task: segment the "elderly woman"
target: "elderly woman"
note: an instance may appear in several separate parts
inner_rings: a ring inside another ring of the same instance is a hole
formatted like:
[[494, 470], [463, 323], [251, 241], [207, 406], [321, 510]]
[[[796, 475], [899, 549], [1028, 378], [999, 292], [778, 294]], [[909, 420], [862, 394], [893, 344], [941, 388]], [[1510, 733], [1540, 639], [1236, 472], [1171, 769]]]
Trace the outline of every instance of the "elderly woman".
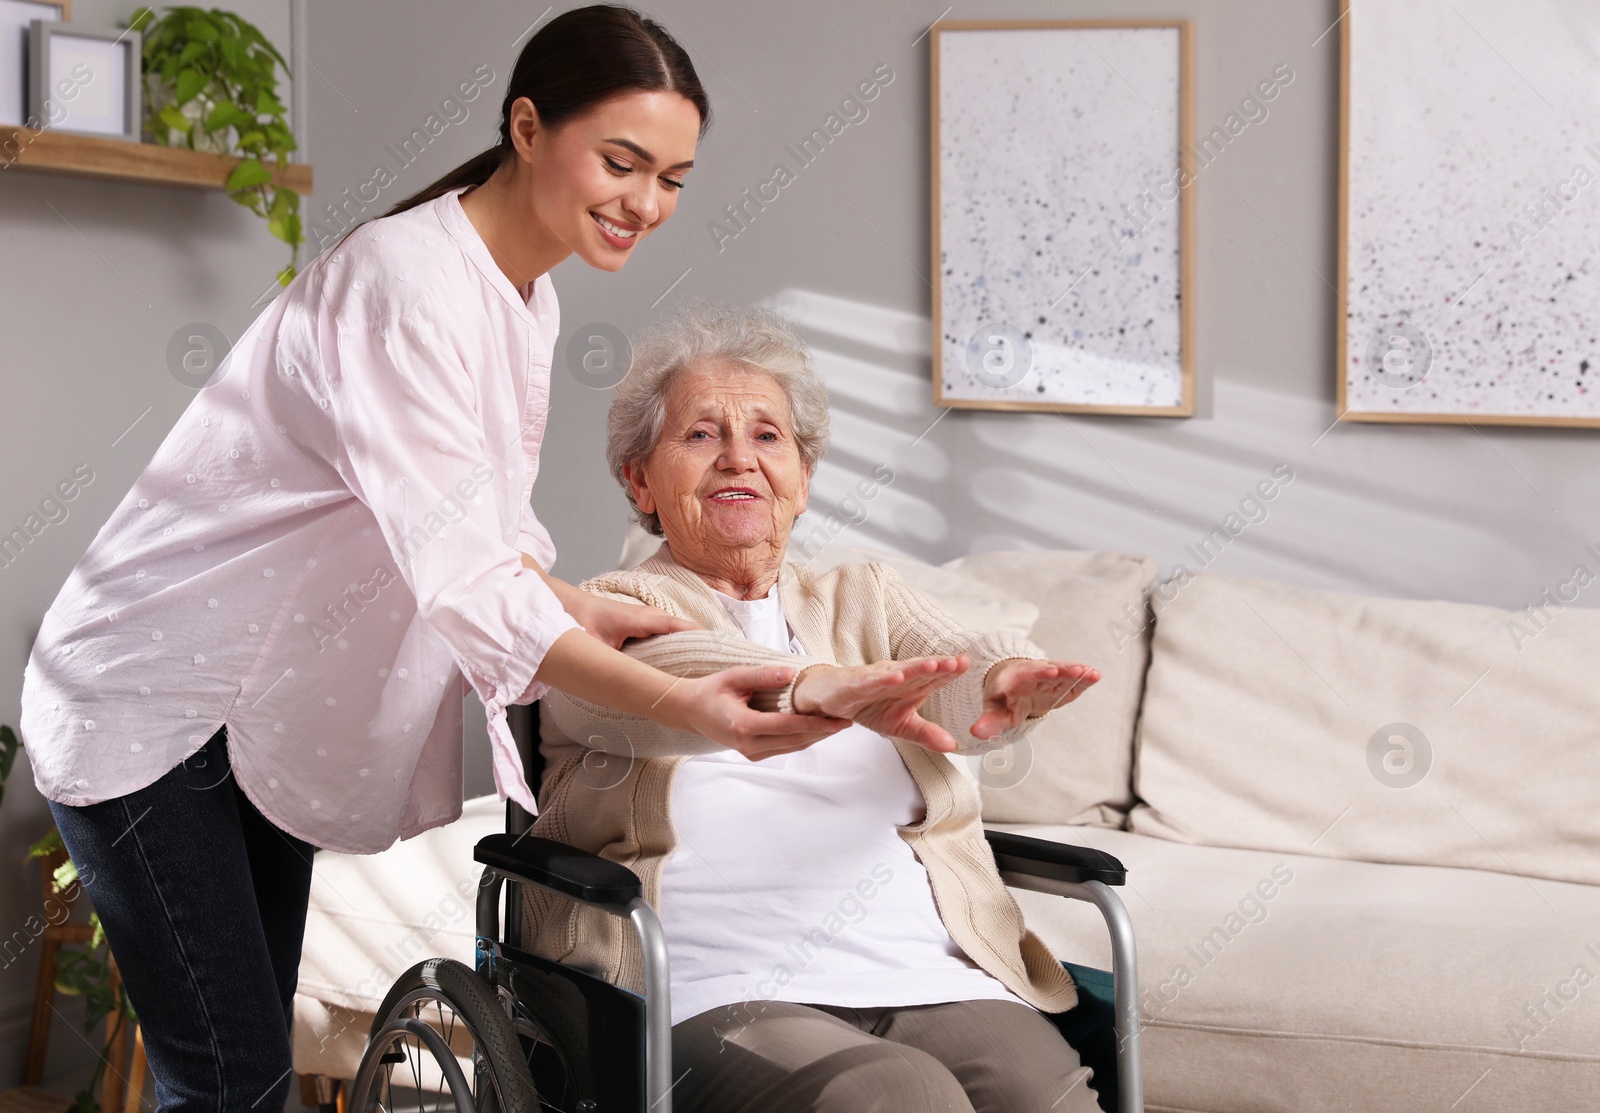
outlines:
[[[758, 761], [704, 739], [554, 692], [546, 698], [542, 744], [548, 765], [535, 832], [601, 854], [636, 870], [665, 927], [671, 955], [675, 1107], [688, 1113], [785, 1113], [799, 1110], [1036, 1113], [1095, 1110], [1087, 1070], [1044, 1015], [1076, 1004], [1072, 979], [1030, 930], [1000, 878], [981, 829], [978, 789], [943, 756], [1015, 744], [1040, 717], [1100, 679], [1094, 668], [1050, 660], [1025, 638], [965, 631], [885, 564], [846, 565], [818, 575], [783, 556], [827, 439], [827, 397], [803, 343], [777, 313], [703, 305], [678, 314], [643, 340], [610, 410], [608, 458], [644, 526], [667, 543], [638, 569], [601, 576], [583, 588], [609, 598], [654, 606], [704, 628], [635, 642], [627, 651], [669, 673], [690, 678], [735, 665], [770, 664], [794, 674], [788, 685], [758, 695], [771, 707], [851, 720], [855, 724], [802, 748], [775, 749]], [[638, 991], [643, 956], [625, 923], [548, 893], [527, 893], [528, 948]]]

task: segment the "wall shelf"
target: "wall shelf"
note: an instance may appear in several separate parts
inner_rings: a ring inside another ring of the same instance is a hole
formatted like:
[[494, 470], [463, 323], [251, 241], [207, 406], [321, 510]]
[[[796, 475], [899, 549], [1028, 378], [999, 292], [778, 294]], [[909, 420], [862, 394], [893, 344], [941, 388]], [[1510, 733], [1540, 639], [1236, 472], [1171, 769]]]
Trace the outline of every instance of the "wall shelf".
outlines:
[[[0, 124], [0, 169], [27, 170], [186, 187], [222, 189], [234, 167], [242, 160], [237, 157], [143, 143]], [[274, 182], [302, 195], [312, 193], [312, 166], [293, 162], [275, 174]]]

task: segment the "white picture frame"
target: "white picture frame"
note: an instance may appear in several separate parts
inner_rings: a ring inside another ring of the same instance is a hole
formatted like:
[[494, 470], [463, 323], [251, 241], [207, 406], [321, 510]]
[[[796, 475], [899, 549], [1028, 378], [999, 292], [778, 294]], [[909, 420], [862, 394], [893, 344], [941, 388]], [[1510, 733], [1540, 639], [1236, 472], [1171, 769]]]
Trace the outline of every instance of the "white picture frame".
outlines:
[[28, 115], [52, 131], [140, 142], [142, 128], [141, 36], [136, 30], [84, 27], [60, 21], [36, 20], [30, 24]]
[[[940, 21], [930, 30], [933, 401], [948, 408], [1181, 416], [1194, 413], [1194, 277], [1193, 28], [1188, 20]], [[1153, 187], [1162, 200], [1130, 217]]]
[[1351, 422], [1600, 427], [1600, 311], [1595, 310], [1600, 257], [1600, 136], [1595, 133], [1594, 43], [1600, 40], [1600, 11], [1588, 4], [1506, 4], [1497, 0], [1347, 0], [1342, 9], [1340, 208], [1336, 375], [1337, 418]]
[[27, 124], [29, 31], [33, 20], [70, 21], [70, 5], [68, 0], [0, 0], [0, 125], [23, 126]]

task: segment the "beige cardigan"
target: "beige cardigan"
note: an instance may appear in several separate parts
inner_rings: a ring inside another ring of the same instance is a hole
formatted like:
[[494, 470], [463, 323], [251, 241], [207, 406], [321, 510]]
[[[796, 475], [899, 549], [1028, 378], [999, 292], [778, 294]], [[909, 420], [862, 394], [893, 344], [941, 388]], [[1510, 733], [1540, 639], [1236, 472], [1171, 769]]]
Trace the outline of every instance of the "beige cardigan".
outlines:
[[[780, 664], [796, 667], [796, 680], [808, 663], [851, 665], [931, 655], [969, 654], [973, 666], [962, 677], [929, 696], [922, 713], [948, 730], [965, 753], [992, 749], [1020, 741], [1032, 722], [982, 743], [968, 732], [982, 709], [982, 681], [991, 665], [1008, 658], [1045, 656], [1032, 642], [1012, 634], [977, 634], [964, 629], [885, 564], [847, 565], [817, 575], [799, 564], [784, 564], [779, 581], [783, 607], [800, 641], [814, 656], [785, 654], [748, 642], [705, 582], [672, 560], [666, 548], [635, 570], [612, 573], [587, 582], [583, 589], [615, 599], [646, 603], [701, 624], [703, 630], [665, 635], [628, 645], [626, 652], [674, 675], [698, 677], [730, 666]], [[553, 691], [542, 702], [542, 748], [546, 768], [534, 834], [588, 850], [632, 868], [642, 880], [645, 898], [659, 910], [661, 870], [676, 844], [670, 813], [672, 783], [687, 757], [723, 748], [701, 736], [670, 729]], [[983, 835], [978, 788], [943, 756], [896, 738], [894, 744], [924, 798], [923, 820], [897, 829], [927, 869], [937, 908], [949, 934], [972, 960], [1022, 998], [1045, 1012], [1065, 1011], [1077, 1003], [1073, 981], [1041, 940], [1025, 927], [1019, 907], [1001, 879]], [[642, 951], [631, 923], [542, 890], [526, 891], [523, 946], [535, 954], [582, 969], [636, 992], [643, 991]], [[791, 709], [792, 685], [768, 698], [769, 707]]]

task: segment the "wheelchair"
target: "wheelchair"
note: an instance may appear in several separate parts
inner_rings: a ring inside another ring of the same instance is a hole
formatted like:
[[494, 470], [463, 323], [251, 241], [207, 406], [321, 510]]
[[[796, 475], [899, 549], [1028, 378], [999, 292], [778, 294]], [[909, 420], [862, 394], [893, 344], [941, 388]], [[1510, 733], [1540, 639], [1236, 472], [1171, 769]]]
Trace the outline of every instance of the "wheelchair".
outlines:
[[[352, 1113], [452, 1110], [473, 1113], [670, 1113], [673, 1087], [667, 946], [661, 925], [633, 870], [594, 854], [527, 834], [533, 820], [516, 802], [508, 802], [507, 831], [480, 839], [473, 855], [485, 868], [476, 903], [476, 971], [452, 959], [426, 959], [400, 977], [378, 1010], [347, 1108]], [[1130, 918], [1112, 887], [1126, 883], [1121, 861], [1100, 851], [989, 829], [986, 837], [1006, 885], [1087, 901], [1100, 911], [1110, 932], [1114, 967], [1110, 973], [1064, 962], [1079, 987], [1079, 1006], [1064, 1014], [1046, 1014], [1094, 1073], [1095, 1096], [1106, 1113], [1143, 1113], [1136, 948]], [[645, 990], [642, 996], [520, 949], [523, 885], [543, 888], [631, 921], [643, 945]], [[511, 725], [532, 785], [540, 785], [544, 765], [538, 749], [538, 707], [511, 707]]]

